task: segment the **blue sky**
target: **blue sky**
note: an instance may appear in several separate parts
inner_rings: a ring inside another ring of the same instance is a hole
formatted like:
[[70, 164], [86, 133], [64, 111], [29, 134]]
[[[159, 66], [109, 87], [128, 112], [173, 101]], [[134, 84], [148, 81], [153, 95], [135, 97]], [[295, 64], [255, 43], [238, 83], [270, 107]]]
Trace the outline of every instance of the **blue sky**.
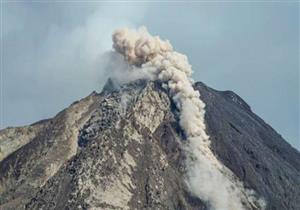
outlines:
[[2, 72], [3, 76], [2, 87], [3, 94], [1, 119], [2, 127], [13, 126], [28, 124], [41, 119], [51, 117], [74, 101], [87, 95], [94, 90], [100, 91], [108, 75], [105, 71], [105, 61], [102, 54], [111, 49], [111, 33], [117, 28], [123, 26], [136, 27], [145, 25], [151, 33], [170, 40], [176, 50], [187, 55], [194, 71], [194, 79], [201, 81], [216, 89], [223, 90], [232, 90], [246, 100], [255, 112], [274, 128], [295, 147], [300, 148], [299, 121], [299, 2], [235, 2], [224, 2], [162, 3], [157, 2], [151, 3], [97, 3], [93, 2], [87, 3], [45, 3], [7, 2], [2, 4], [2, 55], [3, 61]]

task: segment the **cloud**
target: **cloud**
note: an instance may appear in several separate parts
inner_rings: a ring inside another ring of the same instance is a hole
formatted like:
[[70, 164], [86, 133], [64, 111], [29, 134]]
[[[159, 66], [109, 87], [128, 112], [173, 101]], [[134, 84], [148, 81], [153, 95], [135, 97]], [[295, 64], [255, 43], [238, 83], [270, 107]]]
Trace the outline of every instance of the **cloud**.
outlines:
[[3, 10], [3, 32], [3, 53], [4, 67], [3, 71], [4, 81], [3, 87], [4, 97], [4, 126], [8, 126], [27, 124], [45, 118], [50, 117], [76, 100], [87, 95], [94, 90], [100, 91], [108, 76], [105, 72], [105, 62], [104, 55], [111, 47], [112, 43], [110, 35], [116, 27], [135, 25], [144, 15], [144, 6], [137, 7], [133, 5], [107, 4], [93, 3], [89, 4], [77, 3], [28, 3], [5, 3]]

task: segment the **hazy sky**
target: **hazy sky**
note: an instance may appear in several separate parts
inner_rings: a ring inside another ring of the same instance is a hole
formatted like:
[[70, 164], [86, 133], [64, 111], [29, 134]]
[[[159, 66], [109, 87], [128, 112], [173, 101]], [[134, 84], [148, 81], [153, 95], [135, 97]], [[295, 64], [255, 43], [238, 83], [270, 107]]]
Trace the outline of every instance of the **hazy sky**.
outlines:
[[39, 3], [35, 2], [29, 3], [23, 2], [7, 2], [2, 4], [2, 73], [3, 79], [1, 84], [3, 93], [1, 119], [1, 127], [14, 126], [28, 124], [38, 120], [51, 117], [74, 101], [87, 95], [94, 90], [100, 91], [107, 78], [105, 71], [105, 62], [102, 57], [103, 53], [111, 49], [111, 33], [120, 26], [138, 27], [145, 24], [151, 33], [169, 39], [177, 51], [187, 54], [190, 62], [193, 66], [195, 80], [199, 80], [216, 89], [223, 90], [232, 90], [246, 100], [255, 112], [274, 128], [287, 140], [293, 145], [300, 148], [299, 125], [300, 114], [299, 109], [299, 2], [289, 2], [239, 3], [235, 2], [219, 3], [198, 2], [190, 3], [82, 3]]

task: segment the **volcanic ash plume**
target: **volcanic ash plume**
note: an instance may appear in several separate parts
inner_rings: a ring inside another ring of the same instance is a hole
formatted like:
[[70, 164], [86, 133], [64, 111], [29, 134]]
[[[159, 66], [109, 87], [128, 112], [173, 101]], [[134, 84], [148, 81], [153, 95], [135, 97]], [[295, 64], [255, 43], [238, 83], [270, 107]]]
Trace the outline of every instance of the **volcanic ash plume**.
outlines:
[[131, 65], [133, 71], [143, 71], [150, 75], [152, 80], [157, 80], [161, 82], [163, 87], [167, 89], [171, 98], [172, 98], [180, 112], [180, 125], [186, 134], [188, 142], [185, 148], [188, 157], [186, 162], [187, 168], [187, 183], [192, 193], [209, 203], [211, 209], [220, 210], [264, 209], [264, 202], [255, 198], [253, 191], [244, 189], [242, 184], [229, 169], [220, 162], [214, 155], [210, 149], [210, 142], [209, 137], [206, 133], [204, 118], [205, 114], [205, 106], [204, 102], [200, 100], [200, 93], [192, 88], [193, 83], [191, 78], [192, 70], [190, 65], [186, 56], [175, 51], [168, 40], [164, 41], [157, 36], [152, 36], [147, 32], [146, 28], [143, 27], [137, 30], [131, 30], [124, 28], [116, 31], [113, 35], [113, 46], [116, 51], [123, 55], [126, 61]]

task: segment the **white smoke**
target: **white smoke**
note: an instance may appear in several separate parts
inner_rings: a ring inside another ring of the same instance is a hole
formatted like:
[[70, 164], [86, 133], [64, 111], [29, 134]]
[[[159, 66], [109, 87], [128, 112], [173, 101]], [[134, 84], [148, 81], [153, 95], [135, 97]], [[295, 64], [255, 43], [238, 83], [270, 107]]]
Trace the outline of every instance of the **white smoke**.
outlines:
[[129, 65], [128, 62], [124, 61], [124, 59], [119, 53], [113, 52], [108, 52], [103, 56], [102, 57], [102, 62], [106, 69], [105, 70], [106, 75], [114, 79], [115, 82], [120, 85], [138, 80], [139, 79], [152, 79], [152, 75], [145, 69], [138, 69], [137, 71], [137, 67]]
[[205, 106], [204, 102], [200, 100], [200, 93], [194, 90], [192, 86], [193, 82], [191, 78], [192, 73], [192, 69], [186, 56], [175, 51], [168, 40], [164, 41], [157, 36], [151, 36], [144, 27], [137, 30], [132, 30], [125, 28], [116, 31], [113, 35], [113, 46], [116, 51], [123, 55], [126, 61], [130, 64], [134, 71], [139, 70], [143, 75], [147, 74], [151, 79], [160, 81], [168, 91], [180, 112], [180, 125], [186, 134], [188, 141], [185, 149], [187, 154], [187, 183], [192, 193], [209, 203], [212, 209], [217, 210], [239, 210], [252, 208], [263, 209], [264, 205], [260, 205], [261, 201], [256, 199], [253, 192], [245, 189], [232, 172], [215, 157], [210, 148], [210, 142], [209, 137], [206, 133], [206, 129], [204, 120], [205, 112]]

